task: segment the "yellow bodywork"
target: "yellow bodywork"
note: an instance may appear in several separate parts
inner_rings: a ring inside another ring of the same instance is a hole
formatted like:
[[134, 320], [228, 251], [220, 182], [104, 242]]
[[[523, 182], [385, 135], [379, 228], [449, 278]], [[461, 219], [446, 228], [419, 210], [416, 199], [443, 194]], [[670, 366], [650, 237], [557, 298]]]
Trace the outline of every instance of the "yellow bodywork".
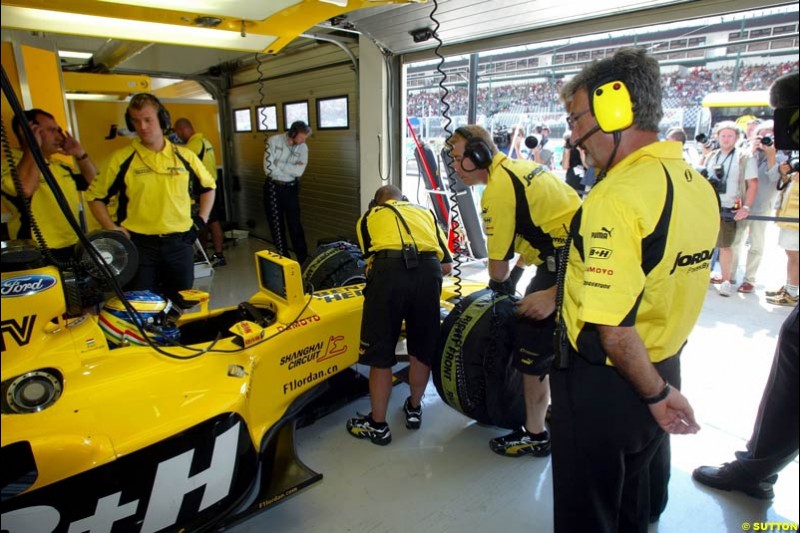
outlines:
[[[181, 331], [194, 327], [192, 336], [205, 335], [206, 339], [186, 347], [161, 346], [159, 351], [148, 346], [109, 347], [94, 313], [65, 319], [66, 307], [60, 272], [54, 266], [20, 272], [4, 272], [2, 308], [3, 329], [2, 383], [36, 370], [51, 369], [63, 376], [63, 393], [57, 401], [40, 411], [25, 414], [2, 412], [2, 447], [21, 441], [29, 441], [39, 474], [29, 492], [121, 458], [186, 430], [221, 413], [236, 413], [245, 421], [254, 449], [259, 450], [264, 436], [285, 414], [295, 398], [357, 362], [362, 304], [362, 284], [304, 294], [298, 263], [263, 250], [256, 255], [256, 274], [267, 265], [280, 269], [285, 278], [285, 294], [279, 295], [262, 288], [248, 301], [272, 319], [264, 328], [239, 314], [236, 307], [207, 311], [207, 294], [196, 311], [184, 315], [180, 323]], [[444, 299], [451, 295], [452, 284], [446, 281]], [[481, 287], [470, 284], [464, 291], [471, 292]], [[5, 325], [11, 323], [16, 334], [9, 334]], [[26, 284], [39, 290], [25, 292]]]

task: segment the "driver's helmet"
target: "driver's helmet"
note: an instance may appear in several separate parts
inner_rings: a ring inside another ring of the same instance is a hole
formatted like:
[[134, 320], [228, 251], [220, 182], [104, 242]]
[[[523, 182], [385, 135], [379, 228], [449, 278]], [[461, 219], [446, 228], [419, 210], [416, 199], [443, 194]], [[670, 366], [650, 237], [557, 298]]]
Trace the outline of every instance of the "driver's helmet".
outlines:
[[[128, 291], [124, 293], [126, 299], [137, 312], [141, 320], [140, 324], [152, 340], [160, 344], [175, 344], [179, 339], [179, 331], [172, 320], [168, 320], [172, 306], [171, 302], [163, 297], [151, 291], [143, 290], [139, 291]], [[100, 312], [98, 322], [108, 341], [113, 345], [144, 345], [148, 344], [134, 321], [117, 296], [107, 301]]]

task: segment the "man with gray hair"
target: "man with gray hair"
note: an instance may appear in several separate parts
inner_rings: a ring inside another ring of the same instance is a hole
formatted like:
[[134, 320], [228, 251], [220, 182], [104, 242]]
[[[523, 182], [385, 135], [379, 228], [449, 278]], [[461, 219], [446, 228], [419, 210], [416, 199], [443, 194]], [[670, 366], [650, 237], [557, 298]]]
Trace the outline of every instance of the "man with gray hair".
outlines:
[[555, 371], [551, 374], [554, 511], [555, 533], [586, 530], [606, 532], [647, 532], [648, 520], [657, 520], [665, 501], [665, 493], [653, 500], [651, 471], [665, 484], [669, 473], [669, 450], [664, 448], [666, 433], [696, 433], [699, 429], [689, 402], [680, 392], [679, 355], [701, 311], [707, 288], [709, 264], [719, 226], [719, 214], [715, 194], [709, 183], [683, 160], [679, 142], [658, 142], [659, 122], [662, 116], [660, 73], [657, 61], [642, 48], [622, 48], [612, 57], [591, 64], [563, 86], [560, 95], [567, 109], [572, 145], [585, 148], [588, 163], [599, 168], [598, 181], [572, 220], [564, 281], [558, 288], [564, 299], [560, 310]]

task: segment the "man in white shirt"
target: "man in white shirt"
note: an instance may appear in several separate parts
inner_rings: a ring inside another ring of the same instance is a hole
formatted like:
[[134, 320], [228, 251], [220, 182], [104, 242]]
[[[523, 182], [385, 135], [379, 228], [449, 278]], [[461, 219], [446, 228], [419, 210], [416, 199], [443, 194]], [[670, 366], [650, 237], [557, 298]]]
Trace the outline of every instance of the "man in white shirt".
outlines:
[[756, 198], [758, 187], [758, 169], [755, 161], [748, 152], [736, 147], [739, 131], [734, 122], [722, 121], [716, 127], [720, 148], [709, 153], [705, 160], [705, 164], [708, 177], [715, 184], [722, 209], [720, 231], [717, 242], [719, 253], [720, 275], [711, 278], [711, 282], [719, 285], [719, 292], [721, 296], [729, 297], [735, 288], [733, 284], [733, 246], [737, 223], [746, 219]]
[[289, 257], [285, 230], [287, 225], [297, 261], [302, 265], [308, 255], [304, 232], [300, 221], [299, 189], [300, 179], [306, 168], [308, 161], [308, 148], [305, 142], [312, 132], [310, 127], [302, 121], [295, 121], [286, 133], [275, 135], [269, 138], [264, 157], [264, 171], [267, 178], [264, 185], [264, 204], [273, 242], [281, 255]]

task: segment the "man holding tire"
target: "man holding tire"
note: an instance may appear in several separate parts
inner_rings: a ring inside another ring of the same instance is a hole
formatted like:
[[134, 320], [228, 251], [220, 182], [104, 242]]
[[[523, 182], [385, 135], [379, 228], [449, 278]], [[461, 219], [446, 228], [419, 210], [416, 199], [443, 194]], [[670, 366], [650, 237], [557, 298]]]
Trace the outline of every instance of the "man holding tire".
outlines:
[[476, 124], [457, 128], [449, 140], [454, 169], [466, 185], [486, 184], [481, 202], [484, 226], [487, 235], [490, 287], [498, 291], [512, 294], [522, 272], [516, 266], [513, 272], [509, 265], [516, 251], [521, 252], [525, 263], [536, 265], [536, 273], [517, 308], [519, 319], [513, 352], [515, 367], [522, 373], [526, 412], [525, 424], [509, 434], [490, 441], [490, 448], [501, 456], [518, 457], [523, 455], [546, 456], [550, 454], [550, 436], [545, 427], [545, 419], [550, 395], [548, 373], [552, 363], [557, 261], [558, 251], [566, 242], [570, 221], [580, 205], [580, 199], [573, 189], [541, 165], [532, 161], [510, 159], [497, 149], [489, 132]]

